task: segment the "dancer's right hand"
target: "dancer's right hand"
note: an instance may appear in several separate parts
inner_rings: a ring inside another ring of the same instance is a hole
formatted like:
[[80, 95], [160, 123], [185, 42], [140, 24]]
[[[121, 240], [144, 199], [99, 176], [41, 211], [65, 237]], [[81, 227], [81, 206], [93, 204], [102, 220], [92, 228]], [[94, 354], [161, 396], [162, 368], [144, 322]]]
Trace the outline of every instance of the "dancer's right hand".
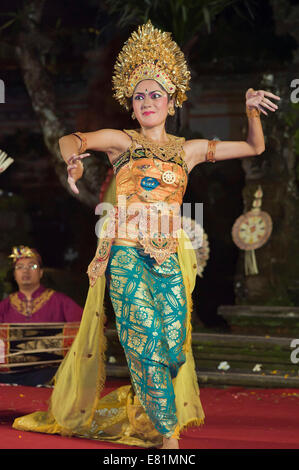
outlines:
[[86, 157], [91, 155], [88, 153], [84, 153], [86, 154], [77, 155], [75, 154], [68, 158], [67, 163], [67, 167], [68, 177], [67, 181], [71, 188], [74, 193], [79, 194], [79, 191], [76, 185], [76, 181], [82, 177], [84, 169], [83, 165], [81, 160]]

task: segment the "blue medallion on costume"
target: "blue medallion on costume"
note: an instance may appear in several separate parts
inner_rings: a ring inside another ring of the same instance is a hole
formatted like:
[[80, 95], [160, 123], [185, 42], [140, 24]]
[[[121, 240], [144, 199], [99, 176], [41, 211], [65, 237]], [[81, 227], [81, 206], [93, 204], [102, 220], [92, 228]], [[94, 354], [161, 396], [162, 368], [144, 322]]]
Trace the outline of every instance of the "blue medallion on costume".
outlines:
[[143, 177], [145, 178], [142, 178], [140, 185], [141, 183], [142, 188], [148, 191], [150, 191], [154, 189], [160, 184], [158, 180], [156, 178], [150, 177]]

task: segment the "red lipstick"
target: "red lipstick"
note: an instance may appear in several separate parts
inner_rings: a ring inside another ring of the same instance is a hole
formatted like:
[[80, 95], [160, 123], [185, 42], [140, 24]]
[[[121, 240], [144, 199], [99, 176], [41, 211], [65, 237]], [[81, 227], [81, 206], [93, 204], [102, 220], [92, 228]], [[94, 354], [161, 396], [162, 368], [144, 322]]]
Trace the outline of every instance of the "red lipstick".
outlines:
[[147, 111], [142, 114], [145, 116], [147, 116], [151, 114], [153, 114], [155, 113], [151, 111]]

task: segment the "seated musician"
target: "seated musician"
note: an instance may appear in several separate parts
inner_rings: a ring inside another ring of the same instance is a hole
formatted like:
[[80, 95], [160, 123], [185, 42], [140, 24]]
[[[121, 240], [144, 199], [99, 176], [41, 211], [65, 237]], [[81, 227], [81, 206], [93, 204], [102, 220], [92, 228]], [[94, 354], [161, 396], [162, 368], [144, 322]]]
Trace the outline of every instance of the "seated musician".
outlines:
[[49, 322], [77, 322], [81, 320], [83, 309], [69, 297], [64, 294], [45, 287], [40, 283], [43, 275], [42, 260], [38, 252], [32, 248], [22, 246], [18, 247], [14, 247], [11, 256], [14, 267], [14, 277], [19, 289], [19, 291], [9, 295], [7, 298], [0, 302], [0, 323], [31, 323], [40, 322], [44, 323]]

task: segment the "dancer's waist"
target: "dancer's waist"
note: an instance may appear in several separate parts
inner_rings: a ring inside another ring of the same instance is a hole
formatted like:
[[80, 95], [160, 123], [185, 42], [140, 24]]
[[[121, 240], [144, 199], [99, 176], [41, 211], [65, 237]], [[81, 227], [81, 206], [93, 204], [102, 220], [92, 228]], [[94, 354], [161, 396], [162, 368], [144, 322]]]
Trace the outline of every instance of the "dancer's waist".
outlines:
[[113, 245], [132, 246], [135, 246], [141, 248], [142, 246], [137, 239], [133, 239], [123, 238], [117, 237], [119, 238], [115, 238], [113, 242]]

